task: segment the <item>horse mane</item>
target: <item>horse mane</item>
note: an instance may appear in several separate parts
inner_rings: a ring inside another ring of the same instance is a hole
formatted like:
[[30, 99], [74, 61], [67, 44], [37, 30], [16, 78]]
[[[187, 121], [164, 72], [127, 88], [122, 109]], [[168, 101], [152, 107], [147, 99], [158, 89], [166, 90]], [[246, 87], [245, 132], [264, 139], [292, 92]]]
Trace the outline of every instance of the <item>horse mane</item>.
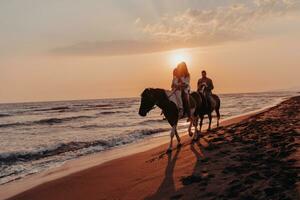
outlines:
[[163, 100], [163, 98], [169, 99], [168, 98], [164, 89], [158, 88], [149, 88], [150, 91], [152, 91], [155, 97], [161, 100]]
[[167, 94], [166, 93], [164, 89], [158, 88], [147, 88], [142, 92], [141, 97], [144, 97], [150, 95], [152, 96], [157, 100], [161, 102], [162, 101], [168, 100]]

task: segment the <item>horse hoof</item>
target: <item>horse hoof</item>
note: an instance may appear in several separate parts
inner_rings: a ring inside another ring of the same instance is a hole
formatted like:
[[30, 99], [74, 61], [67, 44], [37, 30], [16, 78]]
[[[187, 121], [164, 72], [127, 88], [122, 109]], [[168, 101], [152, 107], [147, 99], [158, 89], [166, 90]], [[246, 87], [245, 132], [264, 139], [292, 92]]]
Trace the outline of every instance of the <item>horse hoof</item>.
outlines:
[[189, 132], [189, 136], [192, 137], [193, 135], [193, 133]]
[[180, 144], [179, 142], [177, 145], [177, 148], [181, 148], [182, 146], [181, 142]]
[[166, 152], [166, 154], [168, 154], [172, 152], [172, 149], [170, 148], [168, 148]]

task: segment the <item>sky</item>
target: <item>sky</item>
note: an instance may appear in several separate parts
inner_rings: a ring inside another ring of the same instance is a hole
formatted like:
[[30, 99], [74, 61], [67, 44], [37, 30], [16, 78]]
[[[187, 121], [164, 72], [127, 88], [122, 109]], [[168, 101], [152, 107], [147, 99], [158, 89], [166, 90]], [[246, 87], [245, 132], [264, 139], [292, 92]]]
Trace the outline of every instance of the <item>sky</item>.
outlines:
[[0, 0], [0, 102], [18, 102], [131, 97], [137, 97], [146, 87], [170, 88], [173, 69], [179, 61], [186, 61], [191, 75], [191, 86], [195, 91], [197, 81], [200, 77], [201, 71], [205, 69], [215, 85], [215, 93], [230, 93], [267, 91], [300, 88], [300, 0], [143, 0], [87, 0]]

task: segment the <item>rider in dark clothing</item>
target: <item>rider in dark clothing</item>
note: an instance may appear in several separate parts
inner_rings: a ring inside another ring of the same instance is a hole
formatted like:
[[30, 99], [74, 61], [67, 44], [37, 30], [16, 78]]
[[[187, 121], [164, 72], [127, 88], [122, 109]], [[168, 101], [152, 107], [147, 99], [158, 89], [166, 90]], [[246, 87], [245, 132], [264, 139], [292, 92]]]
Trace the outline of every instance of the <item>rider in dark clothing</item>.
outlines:
[[202, 79], [201, 77], [198, 81], [198, 92], [201, 92], [202, 86], [203, 85], [205, 85], [207, 90], [207, 96], [205, 96], [207, 105], [210, 105], [212, 103], [213, 99], [212, 95], [212, 91], [214, 88], [214, 86], [212, 80], [206, 76], [206, 71], [203, 70], [202, 73]]

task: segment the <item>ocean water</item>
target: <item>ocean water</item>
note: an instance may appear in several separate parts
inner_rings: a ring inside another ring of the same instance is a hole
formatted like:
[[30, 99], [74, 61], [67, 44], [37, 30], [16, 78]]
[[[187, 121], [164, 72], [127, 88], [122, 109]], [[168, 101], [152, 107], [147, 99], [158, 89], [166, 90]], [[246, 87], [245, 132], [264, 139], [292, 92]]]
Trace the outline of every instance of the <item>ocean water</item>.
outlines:
[[[138, 115], [138, 111], [140, 102], [140, 98], [123, 98], [121, 99], [110, 99], [71, 101], [49, 102], [4, 104], [0, 104], [0, 184], [4, 184], [47, 169], [58, 166], [68, 160], [73, 159], [96, 152], [104, 151], [133, 143], [153, 137], [161, 137], [169, 134], [170, 127], [160, 114], [159, 108], [154, 110], [144, 118]], [[221, 120], [230, 117], [257, 110], [275, 103], [294, 95], [292, 92], [272, 92], [268, 93], [226, 94], [220, 95], [221, 101]], [[187, 123], [183, 119], [179, 124], [179, 134], [186, 131]]]

